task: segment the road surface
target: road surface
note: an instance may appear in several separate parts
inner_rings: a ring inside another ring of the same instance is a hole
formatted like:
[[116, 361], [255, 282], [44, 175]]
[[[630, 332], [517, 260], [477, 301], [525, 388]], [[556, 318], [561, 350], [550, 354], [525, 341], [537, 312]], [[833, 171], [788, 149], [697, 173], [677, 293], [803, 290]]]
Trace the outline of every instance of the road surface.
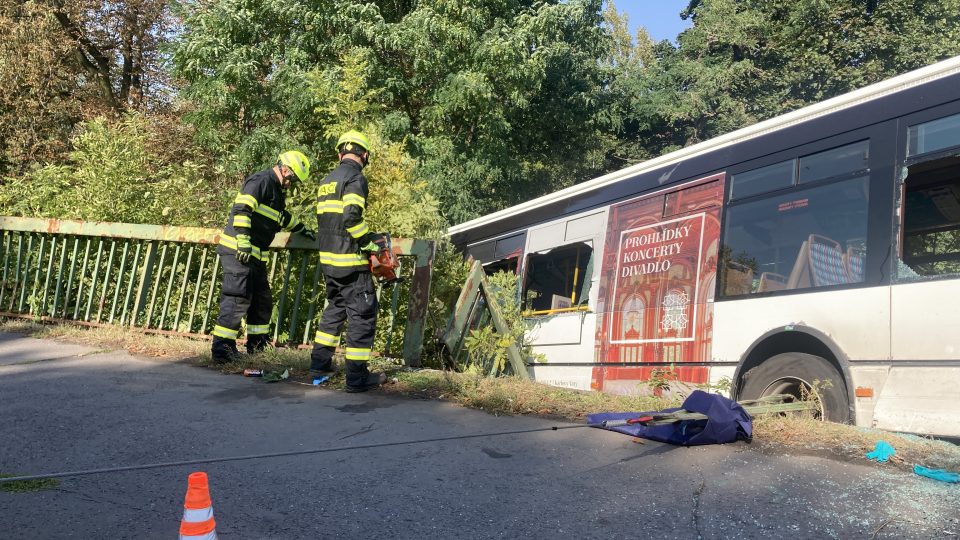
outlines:
[[[625, 435], [585, 428], [472, 438], [275, 458], [172, 467], [64, 478], [54, 490], [0, 493], [0, 535], [4, 538], [102, 538], [171, 539], [177, 535], [188, 473], [195, 470], [207, 471], [220, 539], [365, 538], [791, 538], [888, 538], [960, 538], [960, 489], [871, 463], [848, 463], [812, 456], [762, 454], [743, 443], [685, 449], [657, 443], [636, 444]], [[26, 475], [222, 457], [539, 429], [562, 424], [532, 417], [499, 417], [441, 402], [396, 398], [375, 393], [357, 394], [227, 375], [181, 362], [135, 357], [122, 352], [101, 352], [79, 346], [0, 333], [0, 473]]]

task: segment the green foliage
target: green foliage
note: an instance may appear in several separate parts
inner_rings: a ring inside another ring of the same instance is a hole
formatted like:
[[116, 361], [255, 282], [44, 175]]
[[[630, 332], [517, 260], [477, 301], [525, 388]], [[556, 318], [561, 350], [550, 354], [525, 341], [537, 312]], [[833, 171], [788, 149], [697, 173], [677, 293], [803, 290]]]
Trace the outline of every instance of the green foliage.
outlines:
[[96, 221], [190, 225], [216, 225], [222, 220], [221, 192], [211, 191], [213, 186], [201, 165], [189, 159], [184, 147], [155, 148], [172, 141], [158, 140], [156, 124], [141, 115], [131, 114], [115, 122], [100, 117], [84, 124], [72, 139], [68, 163], [46, 165], [19, 178], [7, 177], [0, 195], [0, 212], [11, 215], [38, 216]]
[[426, 181], [419, 179], [416, 174], [416, 161], [407, 154], [400, 143], [373, 142], [378, 140], [375, 134], [371, 140], [378, 149], [375, 158], [365, 170], [370, 186], [370, 205], [364, 217], [376, 228], [387, 231], [398, 237], [431, 237], [436, 238], [442, 235], [446, 224], [440, 214], [438, 202], [428, 191]]
[[731, 377], [724, 376], [719, 378], [716, 382], [708, 382], [697, 385], [697, 388], [706, 392], [714, 393], [725, 396], [730, 396], [733, 385]]
[[406, 141], [411, 155], [419, 161], [419, 174], [447, 218], [457, 222], [593, 176], [599, 169], [604, 151], [601, 133], [602, 88], [606, 74], [596, 62], [606, 50], [606, 36], [600, 25], [600, 0], [576, 0], [560, 3], [519, 0], [451, 0], [405, 4], [386, 2], [305, 3], [292, 1], [215, 0], [202, 3], [178, 2], [184, 25], [173, 55], [177, 74], [187, 82], [182, 94], [196, 105], [190, 116], [204, 145], [219, 150], [226, 170], [237, 173], [263, 165], [280, 146], [309, 147], [319, 157], [329, 155], [333, 137], [346, 127], [380, 127], [383, 141]]
[[73, 125], [79, 121], [90, 96], [85, 87], [77, 84], [79, 69], [72, 61], [70, 43], [60, 37], [56, 20], [46, 13], [41, 1], [0, 0], [0, 32], [4, 37], [0, 42], [0, 176], [26, 171], [32, 163], [51, 159], [64, 153]]
[[623, 111], [618, 112], [620, 151], [630, 162], [645, 159], [726, 133], [745, 126], [873, 83], [960, 53], [960, 0], [884, 0], [872, 15], [867, 14], [864, 3], [832, 0], [697, 0], [685, 12], [695, 24], [679, 36], [677, 46], [665, 41], [654, 46], [652, 59], [648, 57], [646, 45], [641, 42], [631, 51], [623, 52], [622, 39], [618, 55], [645, 59], [619, 71], [610, 87]]
[[487, 278], [492, 298], [500, 307], [500, 314], [507, 329], [505, 333], [498, 332], [492, 323], [470, 331], [465, 341], [465, 346], [469, 353], [470, 364], [465, 369], [469, 372], [476, 372], [481, 374], [496, 375], [509, 372], [508, 350], [512, 345], [519, 349], [521, 357], [537, 359], [541, 355], [534, 353], [527, 335], [527, 326], [522, 316], [521, 305], [517, 300], [519, 283], [516, 275], [509, 272], [499, 272]]
[[26, 171], [35, 163], [59, 161], [68, 151], [68, 141], [77, 123], [103, 115], [114, 116], [128, 110], [157, 112], [169, 108], [172, 89], [163, 51], [165, 42], [177, 31], [166, 0], [115, 0], [108, 2], [93, 0], [0, 0], [0, 71], [0, 177]]
[[[0, 491], [12, 493], [41, 491], [45, 490], [56, 489], [61, 482], [55, 478], [43, 478], [45, 479], [11, 481], [0, 483]], [[20, 475], [12, 474], [0, 473], [0, 478], [11, 478]]]
[[198, 142], [215, 152], [217, 161], [231, 174], [243, 175], [271, 164], [280, 148], [295, 147], [307, 150], [308, 155], [330, 155], [331, 145], [324, 144], [326, 130], [314, 112], [319, 104], [309, 90], [309, 73], [318, 66], [326, 66], [351, 44], [353, 31], [359, 34], [364, 22], [371, 21], [376, 9], [356, 2], [314, 2], [309, 4], [295, 0], [217, 0], [201, 2], [177, 0], [174, 7], [182, 21], [182, 30], [173, 46], [173, 72], [186, 83], [180, 95], [192, 104], [193, 109], [186, 117], [197, 129]]
[[[377, 118], [382, 117], [383, 108], [381, 103], [384, 93], [384, 89], [372, 87], [370, 76], [371, 65], [374, 61], [371, 50], [360, 47], [356, 47], [340, 55], [340, 63], [329, 67], [318, 68], [308, 74], [308, 80], [317, 106], [314, 111], [320, 118], [325, 128], [324, 136], [330, 141], [329, 150], [333, 149], [334, 143], [343, 132], [367, 126]], [[379, 145], [371, 141], [378, 155], [381, 151]]]
[[670, 391], [673, 383], [678, 380], [678, 373], [674, 365], [664, 368], [656, 368], [651, 371], [650, 379], [640, 384], [651, 389], [655, 395], [660, 395], [665, 391]]
[[603, 106], [601, 89], [606, 75], [597, 62], [607, 49], [606, 36], [600, 26], [600, 1], [581, 1], [557, 3], [473, 0], [421, 3], [394, 25], [386, 25], [374, 44], [399, 61], [384, 66], [387, 91], [400, 98], [391, 108], [412, 133], [415, 154], [422, 158], [423, 172], [446, 215], [453, 221], [459, 221], [561, 188], [595, 174], [603, 154], [599, 114]]

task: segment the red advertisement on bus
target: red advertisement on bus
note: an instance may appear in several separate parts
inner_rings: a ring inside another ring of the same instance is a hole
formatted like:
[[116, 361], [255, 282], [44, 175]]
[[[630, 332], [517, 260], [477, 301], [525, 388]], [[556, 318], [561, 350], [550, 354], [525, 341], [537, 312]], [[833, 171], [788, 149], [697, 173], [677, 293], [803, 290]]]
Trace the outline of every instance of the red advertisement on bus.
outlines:
[[612, 206], [610, 210], [599, 288], [596, 358], [591, 383], [592, 388], [613, 393], [638, 393], [642, 382], [649, 380], [655, 369], [663, 370], [666, 378], [697, 384], [707, 382], [708, 371], [706, 366], [684, 366], [685, 363], [709, 361], [711, 356], [713, 299], [716, 281], [720, 212], [723, 196], [723, 175], [716, 175], [678, 188]]

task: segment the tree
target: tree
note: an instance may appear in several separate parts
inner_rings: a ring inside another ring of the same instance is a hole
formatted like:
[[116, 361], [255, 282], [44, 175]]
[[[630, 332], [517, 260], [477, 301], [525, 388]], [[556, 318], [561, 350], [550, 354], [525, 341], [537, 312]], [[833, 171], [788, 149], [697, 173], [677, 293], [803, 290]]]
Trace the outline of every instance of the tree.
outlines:
[[164, 109], [171, 97], [167, 74], [163, 68], [163, 44], [175, 25], [165, 0], [131, 0], [116, 2], [41, 0], [0, 0], [0, 32], [5, 36], [0, 42], [0, 176], [25, 173], [34, 163], [52, 162], [64, 158], [74, 127], [80, 122], [106, 114], [114, 116], [126, 110], [157, 111]]
[[866, 3], [834, 0], [694, 0], [683, 14], [693, 19], [693, 27], [680, 34], [677, 45], [661, 41], [655, 49], [657, 68], [622, 73], [619, 86], [628, 89], [621, 137], [624, 145], [647, 149], [644, 158], [698, 142], [867, 85], [960, 53], [960, 0], [884, 0], [869, 13]]
[[73, 125], [83, 116], [83, 104], [90, 98], [84, 88], [75, 82], [80, 76], [70, 56], [70, 45], [65, 40], [47, 39], [58, 30], [57, 22], [45, 14], [43, 7], [34, 1], [0, 0], [0, 32], [4, 37], [0, 42], [0, 175], [24, 172], [30, 163], [49, 160], [65, 152]]
[[175, 27], [175, 21], [171, 15], [167, 0], [129, 0], [105, 2], [94, 0], [46, 0], [46, 4], [66, 37], [72, 45], [75, 60], [98, 89], [103, 103], [118, 113], [129, 109], [143, 110], [158, 102], [162, 103], [168, 99], [166, 74], [161, 68], [163, 57], [162, 46]]
[[188, 144], [174, 144], [166, 137], [177, 130], [176, 126], [159, 125], [165, 118], [133, 113], [115, 120], [101, 117], [81, 124], [70, 142], [70, 153], [64, 163], [46, 165], [5, 186], [0, 193], [0, 214], [118, 222], [205, 226], [218, 226], [222, 224], [227, 193], [235, 194], [224, 186], [218, 189]]
[[563, 187], [594, 175], [603, 164], [603, 72], [597, 61], [606, 49], [606, 35], [601, 27], [600, 0], [545, 1], [521, 0], [440, 0], [433, 2], [369, 2], [309, 3], [292, 1], [213, 0], [208, 2], [183, 1], [178, 5], [185, 25], [174, 54], [176, 73], [188, 82], [183, 94], [197, 105], [191, 117], [208, 147], [222, 150], [228, 167], [245, 170], [266, 162], [280, 146], [303, 146], [322, 156], [329, 151], [335, 117], [314, 113], [330, 96], [308, 91], [309, 84], [342, 78], [345, 57], [360, 58], [368, 67], [369, 100], [378, 106], [365, 108], [368, 117], [355, 119], [359, 123], [376, 120], [386, 141], [406, 140], [422, 174], [449, 220], [458, 221]]
[[637, 108], [648, 106], [653, 92], [651, 73], [660, 68], [656, 52], [656, 45], [644, 28], [640, 27], [635, 37], [629, 33], [629, 16], [619, 12], [615, 3], [609, 0], [604, 12], [604, 27], [611, 37], [609, 50], [603, 62], [609, 72], [608, 95], [608, 105], [605, 112], [610, 128], [610, 135], [616, 139], [607, 155], [605, 169], [609, 171], [616, 170], [654, 156], [643, 146], [635, 135], [640, 132], [661, 133], [667, 131], [661, 126], [656, 127], [642, 122], [651, 116], [637, 114]]
[[423, 161], [422, 171], [450, 219], [459, 221], [562, 188], [595, 175], [601, 167], [604, 153], [603, 122], [605, 71], [597, 64], [607, 47], [607, 37], [601, 26], [600, 1], [540, 2], [450, 1], [422, 3], [395, 25], [387, 25], [374, 46], [375, 54], [383, 59], [386, 72], [382, 80], [388, 92], [395, 97], [390, 107], [396, 125], [409, 127], [415, 152]]

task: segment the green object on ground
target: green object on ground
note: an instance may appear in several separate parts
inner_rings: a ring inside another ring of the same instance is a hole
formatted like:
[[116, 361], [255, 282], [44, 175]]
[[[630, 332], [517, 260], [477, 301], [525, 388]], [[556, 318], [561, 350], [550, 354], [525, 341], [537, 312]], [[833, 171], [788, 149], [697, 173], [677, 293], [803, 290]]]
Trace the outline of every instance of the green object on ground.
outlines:
[[[28, 492], [39, 491], [57, 488], [60, 484], [59, 480], [51, 478], [45, 479], [16, 481], [0, 483], [0, 491], [9, 492]], [[0, 478], [6, 478], [20, 476], [19, 474], [12, 474], [0, 473]]]
[[265, 372], [262, 379], [266, 382], [277, 382], [289, 378], [289, 369], [285, 369], [281, 372], [277, 371], [273, 371]]

